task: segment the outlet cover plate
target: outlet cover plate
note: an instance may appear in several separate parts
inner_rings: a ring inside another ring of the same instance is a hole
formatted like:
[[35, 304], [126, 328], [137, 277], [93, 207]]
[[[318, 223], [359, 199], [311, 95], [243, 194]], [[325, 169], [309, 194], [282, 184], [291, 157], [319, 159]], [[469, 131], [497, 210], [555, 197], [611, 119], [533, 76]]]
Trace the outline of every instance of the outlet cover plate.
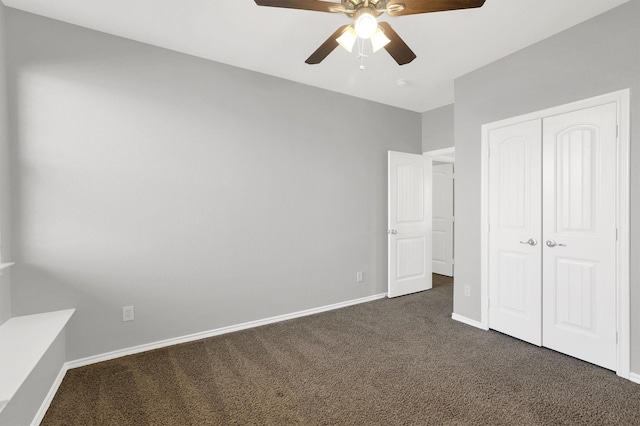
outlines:
[[133, 321], [135, 317], [134, 316], [134, 307], [132, 306], [127, 306], [122, 308], [122, 321]]

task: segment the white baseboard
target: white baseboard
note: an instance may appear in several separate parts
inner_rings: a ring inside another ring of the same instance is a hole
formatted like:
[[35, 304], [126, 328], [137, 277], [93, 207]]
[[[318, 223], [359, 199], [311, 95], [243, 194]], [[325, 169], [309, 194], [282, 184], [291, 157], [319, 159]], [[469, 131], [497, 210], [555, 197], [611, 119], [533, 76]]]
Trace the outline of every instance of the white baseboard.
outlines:
[[629, 378], [629, 380], [635, 383], [640, 384], [640, 374], [634, 373], [630, 373]]
[[114, 351], [102, 354], [67, 362], [65, 365], [67, 369], [72, 369], [125, 356], [165, 347], [220, 335], [293, 319], [333, 310], [381, 299], [387, 296], [387, 292], [375, 295], [366, 297], [296, 312], [263, 319], [220, 328], [169, 339]]
[[65, 376], [68, 369], [66, 362], [62, 367], [59, 373], [51, 387], [47, 395], [42, 403], [31, 424], [31, 426], [38, 426], [42, 421], [47, 411]]
[[452, 313], [452, 319], [477, 328], [484, 330], [488, 330], [481, 322], [469, 319], [469, 318], [459, 315], [455, 313]]

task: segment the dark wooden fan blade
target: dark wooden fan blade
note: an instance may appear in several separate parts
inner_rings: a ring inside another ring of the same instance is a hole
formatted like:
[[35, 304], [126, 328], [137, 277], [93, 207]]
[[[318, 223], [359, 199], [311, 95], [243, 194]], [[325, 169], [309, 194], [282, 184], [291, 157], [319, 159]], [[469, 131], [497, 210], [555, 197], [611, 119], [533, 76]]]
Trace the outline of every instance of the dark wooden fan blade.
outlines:
[[337, 30], [305, 61], [308, 64], [318, 64], [324, 60], [339, 44], [336, 39], [342, 35], [349, 26], [350, 25], [344, 25]]
[[409, 63], [415, 59], [416, 55], [392, 28], [387, 22], [380, 22], [379, 25], [382, 29], [384, 33], [391, 41], [385, 46], [385, 50], [390, 54], [399, 65], [404, 65]]
[[277, 7], [315, 11], [326, 12], [331, 12], [330, 7], [340, 6], [340, 3], [336, 3], [332, 2], [315, 0], [255, 0], [255, 3], [260, 6]]
[[404, 10], [397, 11], [393, 11], [393, 7], [388, 13], [390, 16], [398, 16], [416, 14], [435, 12], [482, 7], [486, 0], [390, 0], [387, 4], [388, 8], [396, 4], [402, 4], [405, 6]]

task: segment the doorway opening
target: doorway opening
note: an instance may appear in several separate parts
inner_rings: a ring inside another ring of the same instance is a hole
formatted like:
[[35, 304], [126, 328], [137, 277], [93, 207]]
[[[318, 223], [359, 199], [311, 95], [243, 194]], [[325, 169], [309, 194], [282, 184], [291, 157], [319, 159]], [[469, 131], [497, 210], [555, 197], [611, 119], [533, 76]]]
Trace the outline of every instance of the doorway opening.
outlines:
[[455, 204], [454, 200], [455, 188], [455, 147], [426, 152], [422, 155], [431, 158], [433, 166], [432, 173], [432, 219], [433, 223], [432, 232], [432, 261], [433, 273], [452, 278], [454, 274], [455, 264], [454, 254], [455, 218]]

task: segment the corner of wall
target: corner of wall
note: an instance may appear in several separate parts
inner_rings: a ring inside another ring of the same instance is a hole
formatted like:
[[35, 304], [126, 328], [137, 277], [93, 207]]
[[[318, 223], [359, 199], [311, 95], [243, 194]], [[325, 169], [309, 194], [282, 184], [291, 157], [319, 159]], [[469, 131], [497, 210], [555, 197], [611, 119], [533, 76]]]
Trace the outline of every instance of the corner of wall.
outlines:
[[[9, 216], [9, 195], [10, 191], [9, 182], [9, 152], [8, 129], [7, 87], [6, 72], [7, 72], [5, 11], [6, 7], [0, 1], [0, 263], [8, 261], [9, 251], [9, 235], [10, 231]], [[10, 274], [6, 271], [0, 271], [0, 325], [11, 317], [11, 297]]]
[[454, 104], [450, 104], [422, 113], [422, 148], [423, 152], [433, 151], [446, 148], [454, 147], [455, 143], [454, 136]]

